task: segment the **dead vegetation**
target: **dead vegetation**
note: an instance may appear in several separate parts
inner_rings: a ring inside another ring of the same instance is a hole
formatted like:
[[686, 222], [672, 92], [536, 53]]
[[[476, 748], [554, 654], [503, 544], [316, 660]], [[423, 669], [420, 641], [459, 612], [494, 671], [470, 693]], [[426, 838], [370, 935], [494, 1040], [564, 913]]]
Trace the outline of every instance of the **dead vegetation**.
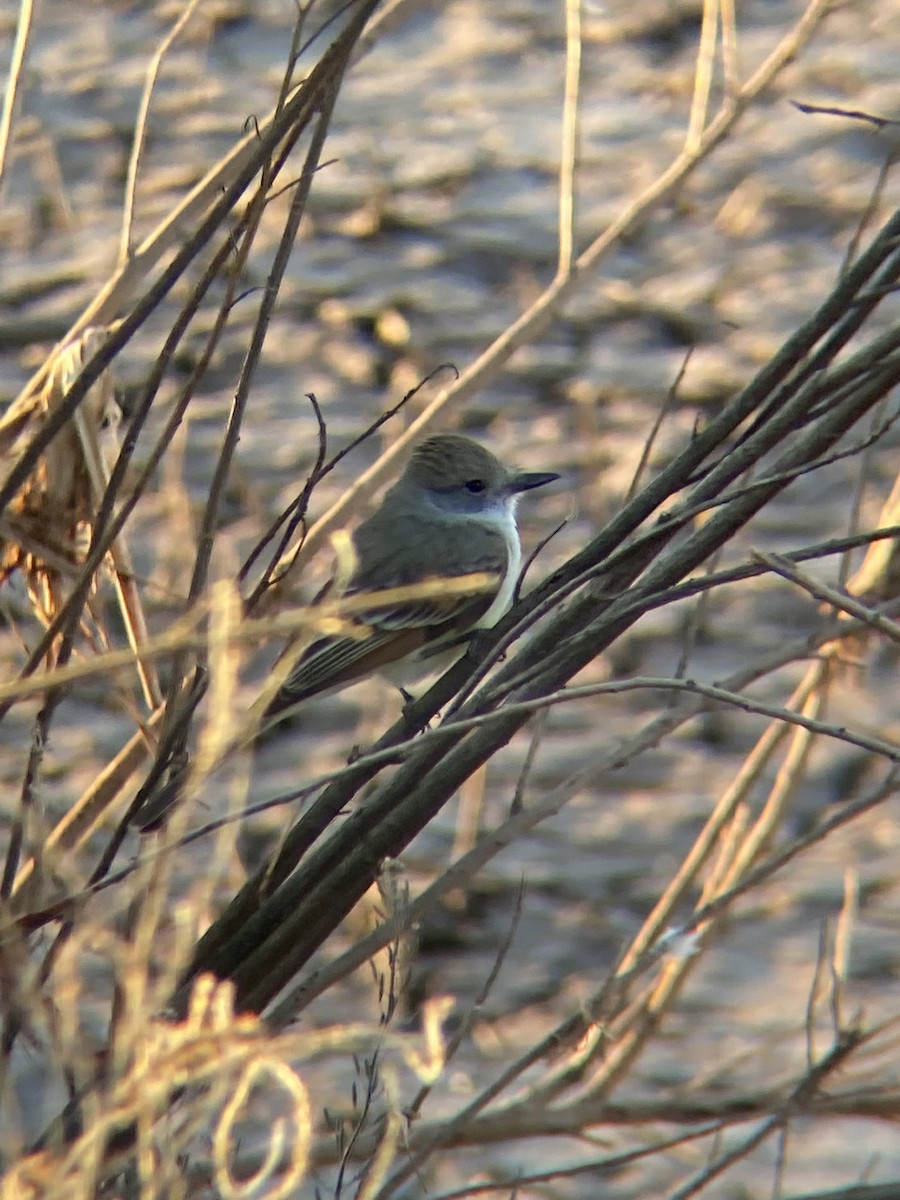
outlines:
[[[316, 488], [333, 468], [319, 408], [320, 455], [294, 502], [229, 579], [211, 570], [236, 449], [285, 271], [325, 152], [329, 124], [345, 73], [403, 5], [357, 0], [319, 31], [315, 4], [297, 22], [282, 85], [269, 115], [256, 123], [148, 238], [132, 246], [130, 227], [147, 104], [141, 106], [117, 267], [0, 424], [3, 573], [25, 575], [36, 623], [24, 622], [20, 670], [0, 683], [0, 714], [38, 700], [6, 835], [2, 888], [4, 1197], [346, 1195], [382, 1200], [395, 1195], [586, 1195], [715, 1195], [731, 1169], [767, 1146], [774, 1161], [761, 1194], [778, 1194], [797, 1121], [897, 1123], [896, 994], [875, 1014], [858, 1007], [849, 966], [865, 888], [852, 868], [822, 936], [805, 1014], [781, 1046], [760, 1047], [737, 994], [723, 996], [745, 1038], [740, 1053], [768, 1068], [696, 1075], [683, 1063], [684, 1087], [641, 1088], [634, 1081], [710, 953], [754, 905], [773, 905], [772, 881], [787, 894], [810, 860], [895, 797], [900, 749], [895, 730], [829, 720], [828, 706], [900, 632], [896, 583], [897, 487], [876, 516], [863, 503], [876, 472], [890, 469], [900, 368], [900, 325], [888, 309], [900, 275], [900, 211], [875, 220], [884, 192], [878, 190], [832, 292], [744, 387], [703, 418], [662, 465], [652, 455], [666, 407], [617, 514], [523, 598], [510, 615], [393, 724], [323, 777], [298, 777], [289, 794], [251, 803], [246, 745], [254, 726], [238, 695], [246, 664], [259, 643], [340, 619], [345, 609], [284, 611], [297, 580], [427, 428], [453, 419], [589, 283], [620, 240], [642, 228], [739, 129], [742, 116], [814, 34], [829, 5], [815, 0], [759, 67], [742, 81], [732, 7], [706, 0], [688, 133], [672, 164], [605, 230], [575, 237], [580, 59], [579, 5], [569, 2], [557, 274], [521, 317], [391, 439], [386, 453], [316, 521]], [[753, 716], [755, 736], [641, 924], [582, 984], [577, 1003], [559, 987], [559, 1019], [508, 1040], [464, 1101], [445, 1084], [469, 1044], [530, 897], [526, 886], [481, 992], [468, 1006], [441, 995], [415, 1003], [415, 1029], [402, 1023], [419, 932], [435, 912], [464, 903], [488, 865], [593, 787], [724, 709]], [[152, 631], [126, 539], [235, 313], [266, 207], [286, 192], [290, 198], [245, 344], [179, 611]], [[689, 655], [715, 597], [775, 579], [809, 598], [806, 627], [726, 678], [693, 678]], [[62, 698], [99, 679], [133, 719], [133, 732], [55, 823], [42, 805], [40, 774]], [[413, 891], [401, 858], [418, 833], [524, 730], [530, 744], [504, 819], [460, 836], [453, 862]], [[846, 527], [788, 553], [743, 552], [741, 534], [794, 483], [843, 463], [857, 474]], [[645, 708], [627, 737], [606, 740], [553, 788], [534, 783], [551, 710], [641, 692]], [[571, 683], [650, 614], [680, 604], [686, 612], [682, 671]], [[118, 358], [161, 303], [176, 294], [179, 308], [120, 430], [110, 394]], [[852, 747], [858, 782], [801, 828], [792, 809], [821, 745]], [[580, 1158], [491, 1178], [466, 1166], [477, 1147], [510, 1145], [524, 1163], [541, 1138], [580, 1149]], [[53, 1082], [59, 1103], [34, 1138], [16, 1110], [21, 1056]], [[277, 809], [284, 833], [235, 884], [237, 843], [256, 814]], [[206, 340], [161, 420], [151, 422], [162, 382], [198, 321]], [[348, 1082], [345, 1112], [328, 1114], [315, 1090], [323, 1066]], [[324, 999], [344, 1013], [362, 986], [368, 1001], [357, 1019], [312, 1023], [308, 1012]], [[134, 814], [163, 793], [167, 822], [137, 842]], [[147, 99], [167, 49], [194, 15], [187, 4], [149, 69]], [[294, 62], [311, 36], [318, 60], [299, 80]], [[100, 597], [116, 586], [124, 630]], [[728, 83], [716, 108], [710, 99], [717, 70]]]

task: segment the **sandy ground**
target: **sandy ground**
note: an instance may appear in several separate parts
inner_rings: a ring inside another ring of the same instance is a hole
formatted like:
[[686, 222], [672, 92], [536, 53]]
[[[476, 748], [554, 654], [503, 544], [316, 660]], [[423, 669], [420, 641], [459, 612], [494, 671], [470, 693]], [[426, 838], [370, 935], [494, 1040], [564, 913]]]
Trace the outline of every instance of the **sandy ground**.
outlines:
[[[304, 393], [315, 392], [337, 447], [440, 362], [465, 367], [530, 301], [555, 271], [557, 164], [564, 55], [562, 5], [539, 0], [414, 4], [348, 77], [253, 392], [215, 565], [225, 575], [265, 522], [293, 493], [315, 454], [315, 425]], [[668, 207], [613, 255], [546, 335], [517, 355], [497, 383], [452, 420], [524, 467], [559, 470], [564, 482], [523, 504], [523, 537], [528, 546], [568, 514], [570, 522], [538, 559], [539, 575], [582, 545], [622, 499], [654, 416], [693, 345], [680, 397], [655, 453], [660, 463], [689, 436], [693, 423], [752, 375], [833, 284], [894, 133], [797, 111], [792, 100], [899, 116], [900, 11], [892, 0], [864, 0], [839, 8], [727, 143]], [[527, 882], [522, 920], [477, 1038], [463, 1051], [431, 1113], [443, 1112], [490, 1079], [510, 1052], [562, 1017], [597, 984], [623, 939], [635, 931], [763, 724], [730, 710], [697, 723], [633, 765], [582, 790], [560, 816], [490, 865], [466, 914], [450, 913], [423, 931], [414, 984], [418, 994], [476, 995], [509, 922], [521, 877]], [[148, 57], [174, 19], [175, 5], [44, 1], [28, 58], [13, 158], [0, 202], [0, 399], [9, 400], [105, 278], [115, 259], [129, 139]], [[701, 965], [620, 1099], [764, 1086], [788, 1077], [804, 1060], [803, 1026], [822, 922], [836, 919], [847, 869], [858, 871], [863, 901], [851, 963], [848, 1003], [873, 1021], [896, 1013], [900, 997], [898, 801], [848, 828], [756, 895]], [[583, 245], [672, 160], [685, 134], [698, 32], [697, 4], [611, 1], [586, 7], [578, 232]], [[148, 148], [139, 180], [134, 238], [138, 242], [242, 131], [248, 116], [268, 110], [281, 73], [294, 5], [272, 1], [204, 7], [166, 59], [150, 117]], [[185, 589], [193, 521], [203, 502], [254, 309], [236, 317], [192, 408], [174, 459], [135, 521], [131, 540], [160, 624]], [[766, 582], [717, 594], [687, 672], [714, 680], [811, 628], [815, 606], [785, 585]], [[311, 711], [300, 734], [265, 748], [253, 795], [267, 797], [341, 761], [349, 746], [379, 732], [395, 697], [375, 681]], [[900, 1138], [887, 1124], [801, 1121], [791, 1132], [785, 1192], [900, 1176]], [[784, 550], [846, 532], [857, 467], [845, 461], [793, 485], [729, 550], [736, 561], [752, 546]], [[132, 727], [96, 688], [86, 687], [66, 703], [49, 752], [44, 801], [61, 812]], [[635, 727], [647, 705], [637, 694], [553, 710], [530, 786], [537, 795]], [[643, 621], [592, 674], [671, 675], [680, 656], [685, 610], [669, 608]], [[434, 1190], [479, 1171], [515, 1173], [594, 1155], [587, 1146], [533, 1141], [450, 1159]], [[900, 718], [895, 661], [882, 653], [833, 715], [890, 738]], [[837, 743], [817, 748], [793, 818], [796, 830], [846, 794], [855, 752]], [[798, 3], [739, 2], [740, 66], [746, 77], [800, 13]], [[427, 882], [451, 855], [460, 809], [452, 804], [414, 844], [407, 863], [415, 887]], [[656, 1177], [623, 1175], [603, 1183], [609, 1197], [662, 1194], [702, 1162], [702, 1151], [686, 1151], [656, 1165]], [[492, 762], [485, 778], [483, 822], [502, 819], [529, 742], [523, 735]], [[126, 399], [146, 375], [173, 310], [165, 306], [130, 344], [119, 368]], [[775, 1151], [766, 1147], [712, 1187], [711, 1196], [771, 1195]], [[0, 774], [15, 797], [29, 719], [15, 711], [0, 727]], [[873, 516], [898, 465], [896, 433], [873, 454], [863, 512]], [[259, 284], [285, 212], [273, 205], [248, 273]], [[376, 451], [364, 447], [315, 496], [322, 510]], [[536, 1195], [594, 1198], [598, 1181], [574, 1177]], [[41, 1126], [40, 1087], [24, 1087], [28, 1125]], [[18, 5], [0, 3], [5, 63]], [[373, 1002], [362, 979], [346, 995], [346, 1014]], [[17, 641], [5, 630], [0, 645], [7, 671], [19, 660]], [[767, 698], [782, 703], [799, 669], [772, 684]], [[878, 212], [896, 207], [900, 185], [894, 174]], [[181, 381], [165, 381], [158, 423]], [[337, 1080], [322, 1105], [348, 1103]], [[262, 838], [284, 819], [279, 812], [258, 823]], [[248, 703], [263, 668], [248, 671]]]

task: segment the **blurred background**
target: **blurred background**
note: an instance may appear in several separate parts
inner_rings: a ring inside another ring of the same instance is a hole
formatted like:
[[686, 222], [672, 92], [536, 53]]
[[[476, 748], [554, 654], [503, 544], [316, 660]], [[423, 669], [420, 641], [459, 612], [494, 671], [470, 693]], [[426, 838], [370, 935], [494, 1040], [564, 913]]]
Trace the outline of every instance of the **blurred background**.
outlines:
[[[319, 448], [308, 392], [316, 395], [335, 451], [441, 363], [464, 368], [537, 297], [556, 272], [559, 147], [565, 55], [564, 6], [542, 0], [408, 0], [347, 76], [258, 371], [215, 552], [214, 575], [230, 577], [262, 529], [300, 488]], [[534, 581], [582, 546], [623, 502], [655, 418], [691, 353], [650, 462], [656, 469], [765, 362], [834, 285], [899, 130], [796, 110], [792, 100], [900, 119], [900, 12], [893, 0], [861, 0], [832, 12], [810, 44], [675, 199], [617, 248], [545, 334], [518, 351], [495, 384], [445, 419], [524, 468], [560, 471], [564, 481], [521, 506], [525, 550], [566, 520], [531, 568]], [[524, 878], [523, 912], [504, 968], [434, 1105], [437, 1116], [485, 1084], [510, 1052], [578, 1007], [655, 902], [713, 804], [764, 727], [761, 719], [721, 708], [617, 772], [579, 790], [562, 813], [489, 864], [472, 893], [422, 927], [404, 1017], [430, 994], [474, 999], [507, 932]], [[43, 1], [37, 10], [0, 202], [0, 401], [10, 402], [115, 266], [128, 154], [148, 60], [182, 9], [176, 4]], [[758, 1087], [804, 1063], [803, 1029], [823, 921], [837, 918], [849, 869], [859, 872], [863, 901], [850, 965], [851, 997], [871, 1021], [898, 1010], [899, 806], [895, 799], [837, 834], [756, 894], [705, 958], [626, 1087], [628, 1099]], [[700, 26], [700, 0], [584, 3], [583, 94], [575, 225], [582, 249], [677, 156], [686, 134]], [[273, 106], [296, 11], [290, 0], [202, 2], [161, 66], [137, 188], [133, 244], [138, 244], [251, 124]], [[256, 310], [252, 296], [241, 301], [155, 485], [128, 528], [153, 626], [161, 629], [183, 600], [194, 556], [194, 536]], [[806, 634], [818, 619], [814, 602], [786, 583], [768, 578], [717, 591], [704, 609], [674, 604], [647, 617], [577, 681], [676, 672], [712, 682]], [[310, 708], [293, 731], [266, 743], [250, 788], [261, 799], [342, 763], [352, 745], [372, 741], [400, 709], [390, 686], [374, 680]], [[100, 683], [75, 688], [56, 720], [41, 788], [48, 811], [60, 815], [132, 732], [134, 723]], [[799, 479], [738, 538], [721, 564], [745, 560], [750, 547], [786, 551], [848, 532], [860, 465], [851, 459]], [[784, 1183], [789, 1192], [900, 1174], [900, 1144], [891, 1125], [844, 1118], [794, 1128]], [[403, 859], [415, 890], [507, 812], [530, 741], [526, 730], [436, 819]], [[644, 719], [652, 699], [638, 692], [553, 708], [527, 786], [546, 792]], [[879, 650], [841, 689], [829, 718], [895, 741], [900, 727], [896, 653]], [[849, 745], [817, 743], [788, 831], [796, 833], [857, 787], [866, 762]], [[536, 1139], [478, 1148], [444, 1164], [434, 1190], [480, 1171], [525, 1171], [578, 1160], [572, 1143]], [[802, 13], [799, 3], [738, 0], [739, 66], [747, 79]], [[183, 281], [115, 363], [124, 409], [145, 379], [188, 283]], [[430, 398], [433, 386], [315, 490], [312, 516], [322, 512]], [[0, 779], [15, 804], [33, 708], [17, 706], [0, 726]], [[774, 1142], [739, 1164], [710, 1195], [760, 1197], [772, 1194]], [[862, 516], [873, 522], [897, 471], [898, 434], [890, 432], [867, 461]], [[19, 666], [27, 605], [15, 582], [4, 590], [0, 658], [5, 678]], [[286, 217], [287, 195], [269, 204], [247, 272], [246, 288], [260, 287]], [[248, 825], [222, 899], [285, 821], [278, 809]], [[147, 443], [200, 352], [202, 319], [186, 341], [154, 407]], [[321, 1022], [375, 1015], [367, 980], [328, 994]], [[26, 1125], [40, 1129], [57, 1099], [24, 1070], [19, 1092]], [[660, 1190], [703, 1160], [701, 1150], [656, 1163]], [[597, 1180], [573, 1178], [529, 1195], [595, 1197]], [[350, 1082], [325, 1076], [312, 1085], [315, 1102], [338, 1107]], [[799, 662], [766, 684], [765, 698], [781, 704], [802, 672]], [[1, 0], [0, 47], [7, 63], [19, 5]], [[875, 203], [874, 225], [898, 204], [896, 173]], [[603, 1183], [607, 1196], [647, 1195], [626, 1174]], [[262, 654], [243, 682], [249, 706], [271, 659]], [[327, 552], [309, 575], [310, 595], [330, 568]], [[834, 560], [812, 567], [834, 583]], [[316, 5], [311, 30], [329, 10]]]

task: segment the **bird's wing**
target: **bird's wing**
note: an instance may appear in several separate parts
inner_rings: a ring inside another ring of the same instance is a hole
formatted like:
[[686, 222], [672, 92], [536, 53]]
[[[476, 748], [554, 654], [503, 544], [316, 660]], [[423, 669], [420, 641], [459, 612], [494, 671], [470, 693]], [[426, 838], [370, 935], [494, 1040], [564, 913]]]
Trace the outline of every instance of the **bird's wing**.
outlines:
[[[483, 591], [472, 594], [433, 595], [421, 598], [373, 605], [356, 613], [355, 618], [360, 624], [372, 627], [376, 632], [395, 633], [410, 629], [427, 629], [450, 623], [465, 627], [476, 622], [489, 608], [495, 597], [495, 590]], [[454, 577], [443, 574], [433, 574], [417, 582], [435, 584], [442, 579]], [[477, 572], [479, 568], [474, 568], [468, 574]]]
[[[385, 579], [397, 586], [408, 586], [436, 579], [458, 577], [474, 573], [487, 573], [497, 577], [499, 587], [508, 566], [509, 552], [503, 532], [494, 526], [471, 522], [461, 543], [448, 538], [445, 521], [393, 512], [387, 504], [357, 529], [353, 540], [359, 563], [347, 590], [347, 595], [385, 590]], [[415, 627], [429, 627], [456, 620], [463, 626], [474, 623], [490, 606], [495, 596], [490, 591], [477, 594], [436, 596], [375, 606], [359, 615], [359, 620], [378, 629], [400, 630]]]
[[361, 624], [361, 638], [333, 637], [321, 639], [310, 646], [284, 682], [266, 711], [266, 715], [270, 717], [290, 706], [313, 695], [339, 687], [412, 653], [423, 645], [426, 640], [425, 628], [421, 627], [400, 632], [386, 631], [365, 633]]
[[[334, 636], [312, 642], [284, 682], [267, 710], [268, 717], [318, 692], [340, 686], [415, 652], [433, 639], [471, 628], [489, 609], [495, 597], [494, 590], [470, 595], [460, 594], [375, 605], [356, 614], [352, 622], [360, 627], [360, 637]], [[353, 540], [359, 562], [345, 594], [354, 595], [386, 590], [383, 581], [389, 577], [397, 587], [480, 572], [496, 575], [499, 589], [508, 564], [508, 548], [501, 530], [479, 525], [472, 530], [465, 547], [465, 559], [441, 551], [446, 536], [439, 523], [432, 531], [417, 517], [407, 529], [404, 516], [390, 517], [391, 538], [385, 538], [386, 523], [382, 509], [357, 529]]]

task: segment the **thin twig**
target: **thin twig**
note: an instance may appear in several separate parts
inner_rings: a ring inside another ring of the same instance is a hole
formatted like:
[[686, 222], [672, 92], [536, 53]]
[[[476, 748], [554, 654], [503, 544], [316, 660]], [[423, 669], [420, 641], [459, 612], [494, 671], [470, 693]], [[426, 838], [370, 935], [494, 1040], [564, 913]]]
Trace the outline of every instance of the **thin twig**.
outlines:
[[719, 19], [719, 0], [703, 0], [701, 28], [696, 58], [694, 77], [694, 86], [688, 128], [685, 140], [685, 152], [694, 153], [698, 150], [706, 123], [714, 68]]
[[33, 0], [20, 0], [15, 40], [13, 44], [8, 79], [4, 95], [3, 111], [0, 115], [0, 182], [4, 176], [19, 92], [19, 86], [25, 61], [34, 12]]
[[571, 271], [575, 250], [575, 195], [579, 129], [579, 105], [581, 74], [582, 35], [581, 22], [581, 0], [565, 0], [566, 38], [565, 76], [560, 157], [559, 202], [559, 242], [557, 278], [564, 281]]
[[119, 270], [125, 268], [130, 252], [138, 171], [145, 141], [150, 106], [163, 59], [194, 13], [200, 0], [187, 0], [185, 7], [167, 35], [163, 38], [149, 63], [134, 128], [134, 133], [127, 171], [124, 196], [122, 223], [117, 264]]

